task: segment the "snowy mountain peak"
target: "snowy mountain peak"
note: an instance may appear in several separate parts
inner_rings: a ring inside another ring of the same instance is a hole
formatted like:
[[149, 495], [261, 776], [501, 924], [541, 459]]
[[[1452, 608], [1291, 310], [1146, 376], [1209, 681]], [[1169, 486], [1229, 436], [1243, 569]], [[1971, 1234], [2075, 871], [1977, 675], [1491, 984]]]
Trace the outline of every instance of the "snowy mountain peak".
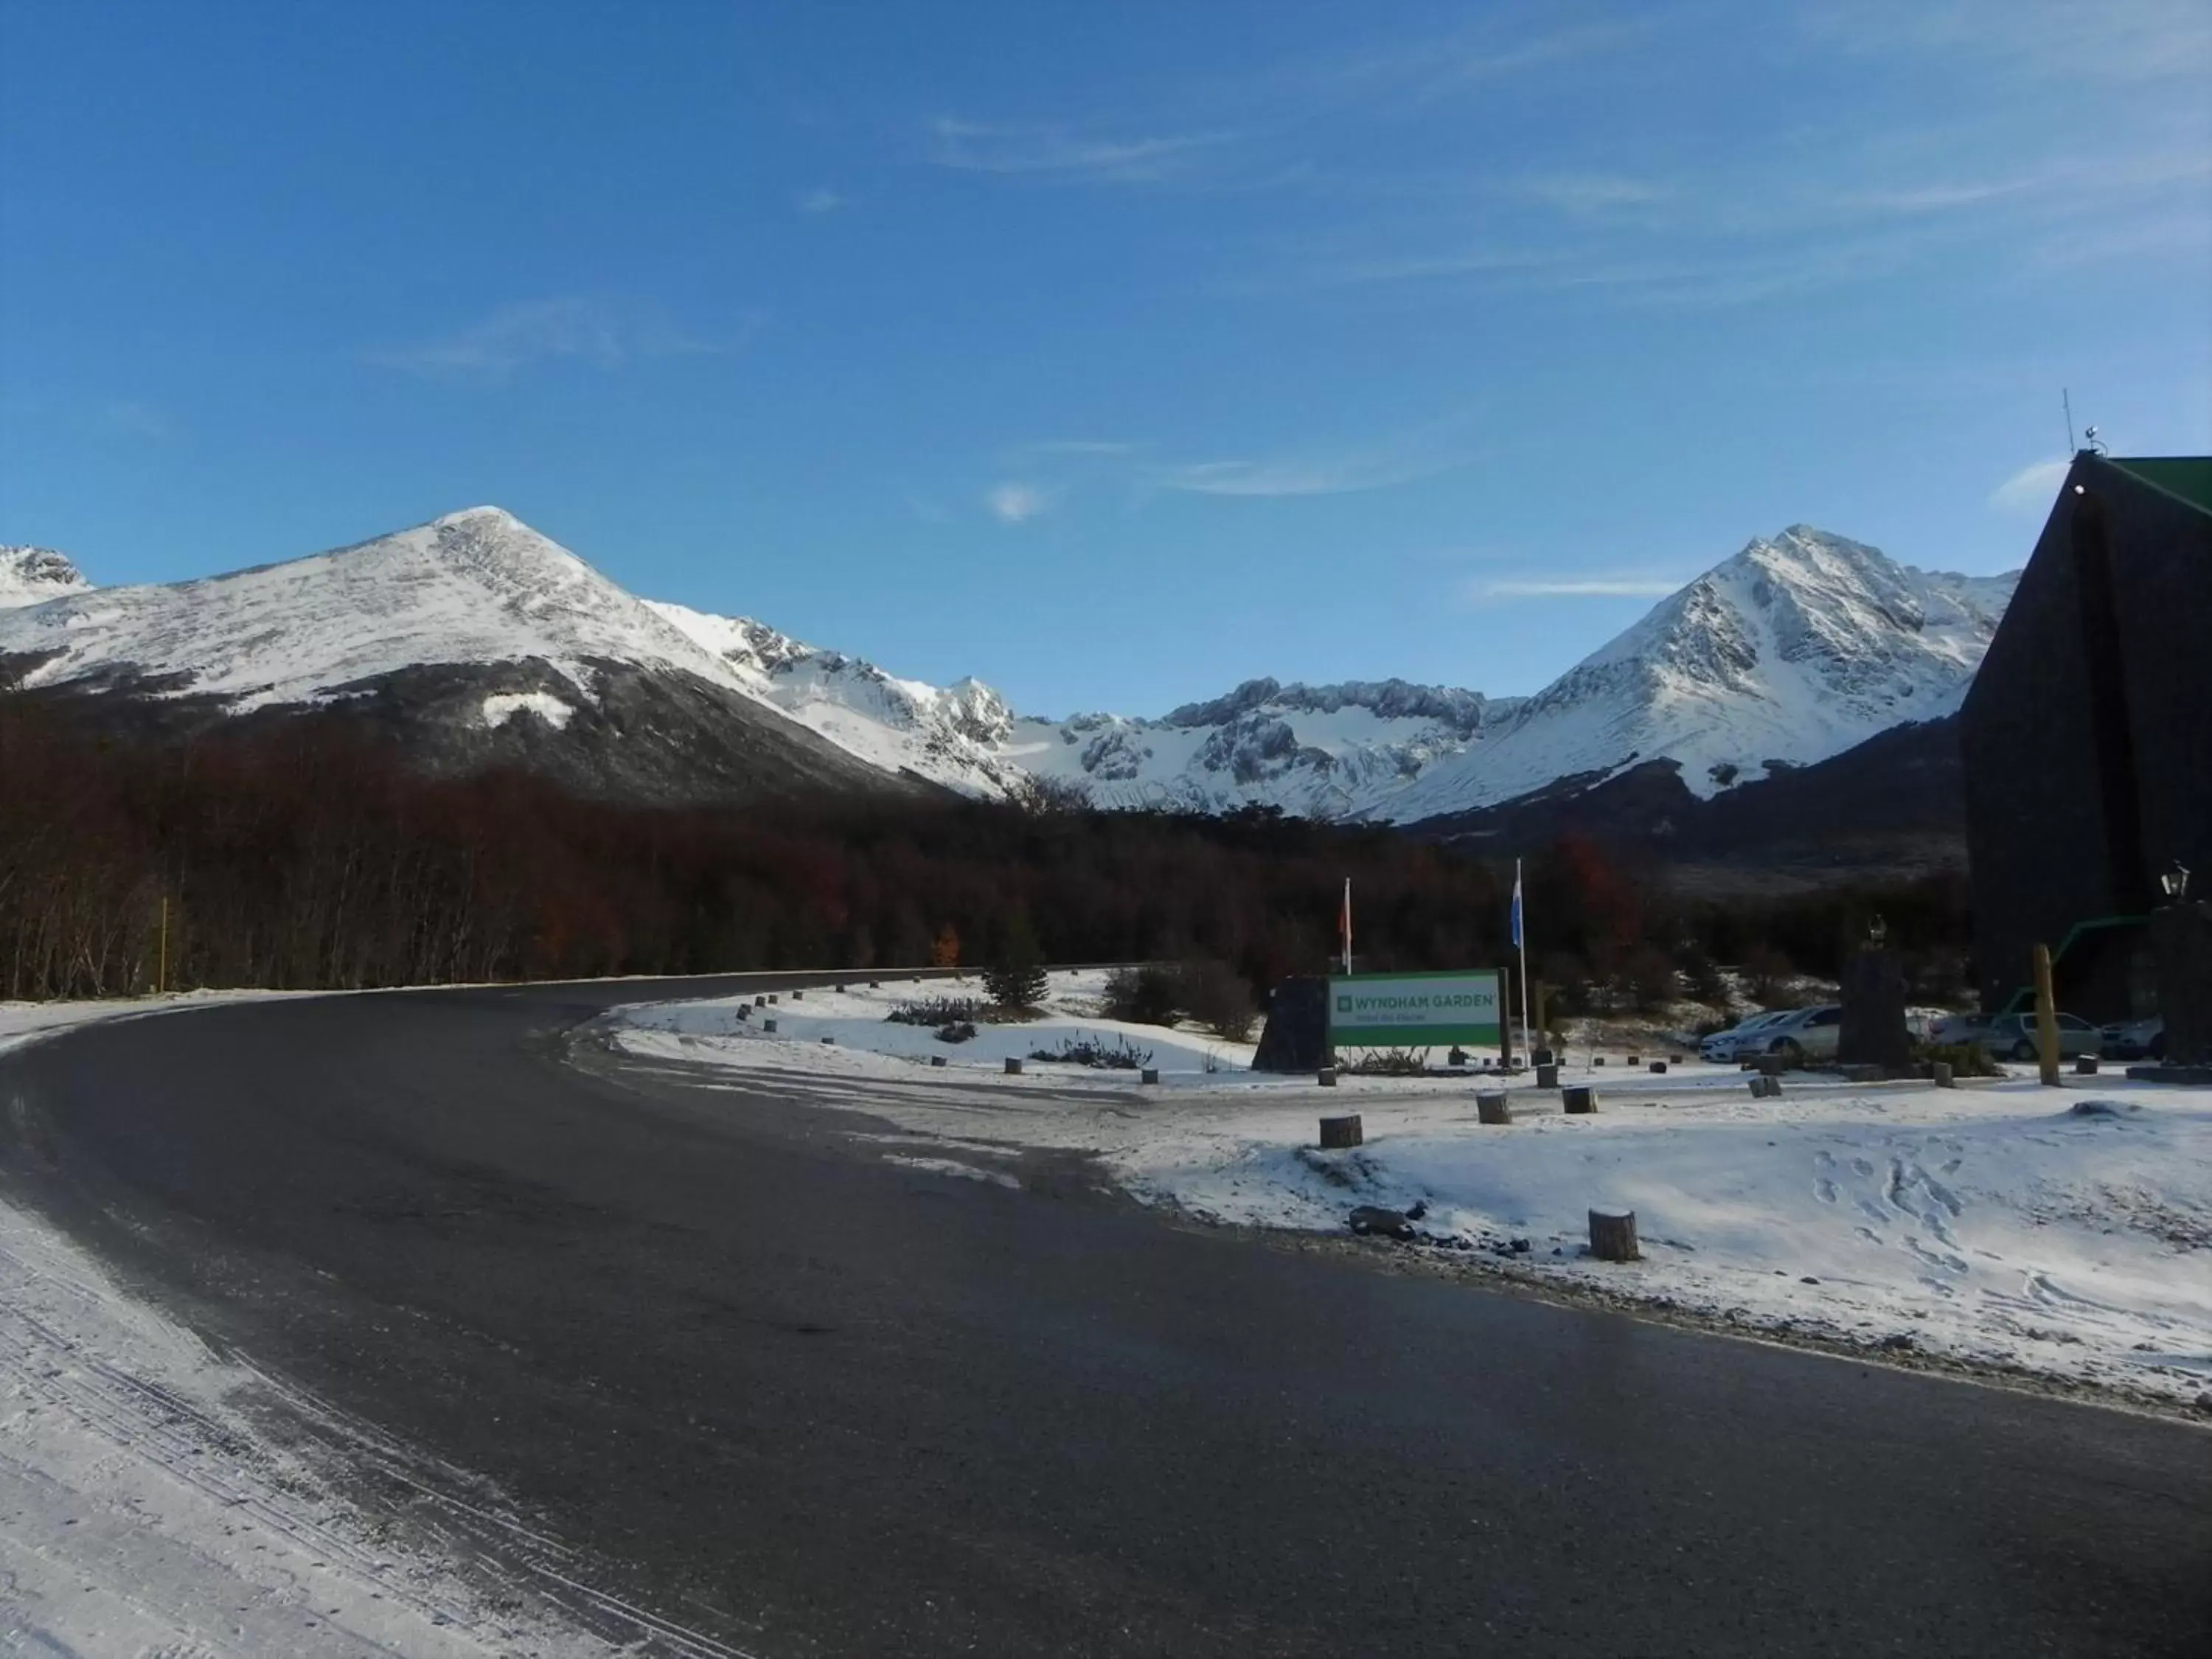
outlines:
[[1954, 711], [2017, 580], [1911, 569], [1869, 546], [1801, 523], [1747, 543], [1534, 696], [1504, 698], [1396, 679], [1311, 685], [1261, 678], [1152, 720], [1101, 714], [1054, 720], [1017, 716], [993, 688], [970, 678], [939, 687], [797, 639], [757, 620], [638, 599], [502, 508], [484, 505], [330, 553], [174, 586], [92, 590], [66, 560], [42, 550], [0, 549], [0, 652], [30, 685], [76, 682], [204, 695], [229, 708], [311, 704], [353, 696], [410, 668], [483, 670], [482, 725], [572, 732], [570, 717], [633, 671], [704, 681], [726, 709], [732, 692], [787, 732], [794, 725], [874, 768], [990, 795], [1035, 777], [1076, 785], [1099, 805], [1218, 809], [1257, 802], [1314, 816], [1408, 821], [1498, 803], [1571, 777], [1607, 776], [1643, 762], [1669, 759], [1698, 794], [1834, 755], [1888, 727]]
[[0, 609], [29, 606], [71, 594], [91, 591], [92, 586], [72, 561], [55, 550], [33, 546], [0, 545]]

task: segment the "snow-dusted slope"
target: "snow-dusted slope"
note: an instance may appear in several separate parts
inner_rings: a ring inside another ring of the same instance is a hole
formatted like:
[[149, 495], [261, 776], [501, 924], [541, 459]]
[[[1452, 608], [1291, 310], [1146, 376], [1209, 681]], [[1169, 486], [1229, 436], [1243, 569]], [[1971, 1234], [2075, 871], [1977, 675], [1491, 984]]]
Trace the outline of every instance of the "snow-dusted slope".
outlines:
[[1803, 764], [1826, 759], [1888, 727], [1954, 713], [2011, 595], [2017, 574], [1978, 578], [1904, 568], [1870, 547], [1800, 525], [1770, 540], [1762, 538], [1658, 605], [1650, 615], [1524, 703], [1480, 748], [1425, 774], [1392, 802], [1392, 817], [1405, 819], [1500, 802], [1568, 775], [1613, 771], [1633, 761], [1669, 757], [1680, 763], [1684, 782], [1701, 797], [1763, 775], [1770, 763]]
[[951, 787], [982, 793], [1000, 793], [1018, 775], [1004, 752], [1012, 730], [1013, 719], [996, 691], [970, 678], [945, 689], [894, 677], [868, 662], [805, 644], [750, 618], [719, 617], [670, 603], [651, 601], [648, 607], [719, 659], [742, 689], [866, 761], [890, 770], [905, 769]]
[[180, 584], [82, 590], [47, 603], [0, 613], [0, 653], [46, 657], [24, 679], [33, 687], [129, 671], [175, 690], [216, 697], [237, 710], [321, 701], [358, 684], [416, 665], [543, 661], [581, 698], [590, 696], [593, 660], [678, 670], [738, 690], [729, 670], [688, 635], [570, 553], [501, 509], [480, 507], [337, 551]]
[[90, 586], [70, 560], [53, 550], [38, 547], [0, 545], [0, 610], [23, 607], [90, 590]]
[[1015, 716], [991, 688], [970, 678], [945, 689], [896, 677], [866, 661], [801, 643], [758, 622], [637, 599], [505, 512], [485, 507], [329, 554], [175, 586], [93, 590], [60, 556], [16, 549], [0, 555], [1, 657], [31, 662], [27, 684], [115, 684], [209, 696], [237, 710], [325, 702], [425, 667], [500, 671], [465, 719], [489, 731], [522, 725], [551, 740], [581, 741], [595, 723], [569, 724], [612, 672], [684, 675], [743, 701], [724, 706], [885, 772], [906, 772], [975, 793], [1000, 794], [1033, 777], [1079, 784], [1099, 805], [1223, 808], [1258, 802], [1312, 815], [1408, 821], [1503, 801], [1561, 779], [1669, 757], [1700, 795], [1761, 775], [1769, 764], [1821, 761], [1888, 727], [1954, 711], [2010, 594], [2014, 577], [1973, 578], [1911, 570], [1870, 548], [1802, 526], [1751, 543], [1532, 698], [1502, 698], [1396, 680], [1313, 687], [1261, 679], [1155, 720], [1093, 714], [1060, 720]]
[[1101, 805], [1171, 805], [1210, 810], [1256, 802], [1314, 817], [1393, 816], [1389, 805], [1427, 771], [1464, 757], [1519, 708], [1521, 699], [1486, 699], [1477, 693], [1393, 680], [1316, 687], [1260, 678], [1210, 702], [1184, 706], [1156, 720], [1088, 714], [1060, 721], [1018, 719], [1004, 750], [1006, 758], [1033, 774], [1079, 785]]

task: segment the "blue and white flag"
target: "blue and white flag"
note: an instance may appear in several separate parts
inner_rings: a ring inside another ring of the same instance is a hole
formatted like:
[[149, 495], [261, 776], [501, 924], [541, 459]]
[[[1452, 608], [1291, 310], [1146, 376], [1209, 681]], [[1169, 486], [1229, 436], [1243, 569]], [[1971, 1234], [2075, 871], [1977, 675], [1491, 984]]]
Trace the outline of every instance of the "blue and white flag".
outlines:
[[1522, 947], [1522, 892], [1520, 866], [1516, 860], [1516, 879], [1511, 898], [1510, 911], [1510, 938], [1512, 945], [1516, 949]]

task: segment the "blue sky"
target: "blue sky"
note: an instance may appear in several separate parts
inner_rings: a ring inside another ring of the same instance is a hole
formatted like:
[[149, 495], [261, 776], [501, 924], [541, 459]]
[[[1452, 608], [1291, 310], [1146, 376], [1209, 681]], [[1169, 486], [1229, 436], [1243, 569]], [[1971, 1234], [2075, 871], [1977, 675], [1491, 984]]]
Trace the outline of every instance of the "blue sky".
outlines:
[[2202, 1], [1862, 0], [1848, 4], [971, 3], [158, 3], [0, 0], [0, 539], [62, 546], [100, 580], [168, 580], [317, 550], [483, 501], [505, 505], [635, 590], [772, 623], [937, 681], [975, 672], [1031, 711], [1158, 711], [1261, 672], [1317, 681], [1397, 675], [1505, 693], [1533, 690], [1747, 538], [1806, 520], [1927, 566], [1994, 572], [2025, 556], [2066, 447], [2059, 388], [2122, 453], [2204, 453], [2212, 441], [2212, 16]]

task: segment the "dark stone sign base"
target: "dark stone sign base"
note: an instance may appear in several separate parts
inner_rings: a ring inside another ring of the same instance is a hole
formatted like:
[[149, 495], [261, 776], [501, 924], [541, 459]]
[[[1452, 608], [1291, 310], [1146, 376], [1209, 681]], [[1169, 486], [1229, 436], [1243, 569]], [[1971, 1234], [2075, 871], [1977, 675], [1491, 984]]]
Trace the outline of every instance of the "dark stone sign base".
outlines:
[[1905, 1024], [1905, 996], [1902, 970], [1895, 955], [1885, 950], [1863, 949], [1846, 960], [1843, 974], [1838, 1061], [1839, 1067], [1879, 1067], [1882, 1075], [1910, 1075], [1912, 1068], [1911, 1039]]
[[2130, 1066], [2124, 1074], [2130, 1080], [2191, 1086], [2212, 1086], [2212, 1065], [2194, 1065], [2167, 1063]]
[[1322, 977], [1299, 977], [1285, 980], [1271, 993], [1267, 1021], [1251, 1066], [1254, 1071], [1289, 1073], [1316, 1071], [1328, 1061], [1328, 980]]
[[2165, 1024], [2165, 1059], [2170, 1067], [2212, 1067], [2212, 902], [2192, 901], [2166, 905], [2151, 913], [2149, 928], [2156, 969], [2159, 1011]]

